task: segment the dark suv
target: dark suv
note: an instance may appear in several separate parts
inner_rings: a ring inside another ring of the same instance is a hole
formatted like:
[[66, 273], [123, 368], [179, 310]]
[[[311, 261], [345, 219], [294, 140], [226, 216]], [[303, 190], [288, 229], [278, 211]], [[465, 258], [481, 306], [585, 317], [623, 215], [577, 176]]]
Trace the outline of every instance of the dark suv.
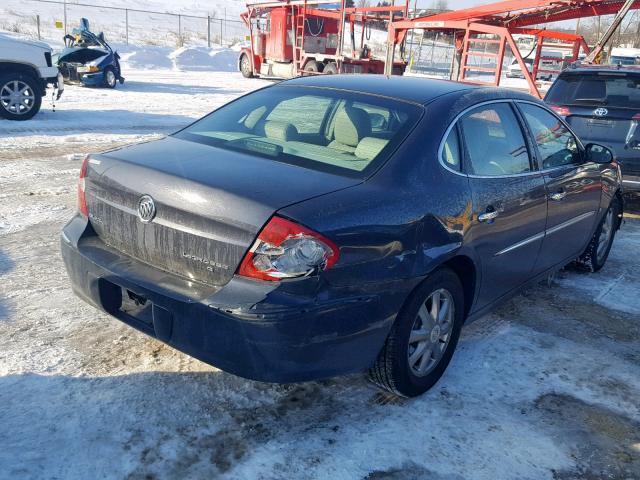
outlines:
[[606, 145], [613, 150], [621, 166], [625, 191], [633, 191], [640, 192], [640, 130], [637, 126], [640, 122], [640, 66], [626, 66], [596, 65], [571, 68], [561, 73], [547, 94], [545, 100], [555, 112], [562, 116], [584, 143], [594, 142]]

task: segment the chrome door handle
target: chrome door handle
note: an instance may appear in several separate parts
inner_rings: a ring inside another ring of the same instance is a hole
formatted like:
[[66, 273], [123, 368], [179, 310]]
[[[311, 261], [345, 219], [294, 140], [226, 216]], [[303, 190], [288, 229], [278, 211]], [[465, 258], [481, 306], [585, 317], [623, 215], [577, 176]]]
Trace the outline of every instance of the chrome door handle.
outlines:
[[498, 217], [499, 213], [497, 210], [492, 210], [494, 211], [490, 211], [478, 215], [478, 221], [481, 222], [489, 221], [494, 219]]
[[563, 191], [559, 191], [551, 195], [550, 198], [555, 201], [560, 201], [565, 198], [566, 194], [567, 193]]

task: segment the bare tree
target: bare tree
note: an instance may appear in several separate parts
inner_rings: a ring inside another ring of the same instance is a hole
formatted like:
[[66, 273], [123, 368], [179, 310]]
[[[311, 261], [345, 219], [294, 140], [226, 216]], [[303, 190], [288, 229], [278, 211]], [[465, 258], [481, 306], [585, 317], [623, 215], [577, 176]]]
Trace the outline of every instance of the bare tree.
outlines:
[[448, 11], [449, 9], [448, 0], [436, 0], [433, 2], [433, 6], [434, 10], [441, 11]]

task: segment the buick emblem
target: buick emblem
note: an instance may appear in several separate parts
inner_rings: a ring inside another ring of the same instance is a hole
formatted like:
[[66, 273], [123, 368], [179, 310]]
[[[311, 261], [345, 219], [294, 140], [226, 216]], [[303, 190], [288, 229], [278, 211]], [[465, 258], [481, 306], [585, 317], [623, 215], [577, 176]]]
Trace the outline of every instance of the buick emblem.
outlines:
[[602, 117], [608, 115], [608, 111], [606, 108], [602, 108], [602, 107], [594, 110], [593, 114], [599, 117]]
[[156, 209], [154, 201], [149, 195], [144, 195], [139, 199], [138, 206], [138, 216], [140, 220], [144, 223], [148, 223], [152, 221], [156, 213]]

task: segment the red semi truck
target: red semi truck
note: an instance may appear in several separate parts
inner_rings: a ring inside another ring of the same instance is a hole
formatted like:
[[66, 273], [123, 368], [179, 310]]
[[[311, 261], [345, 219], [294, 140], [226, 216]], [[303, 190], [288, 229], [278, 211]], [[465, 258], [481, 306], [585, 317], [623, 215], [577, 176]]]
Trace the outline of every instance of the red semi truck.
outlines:
[[[378, 30], [381, 25], [386, 25], [389, 21], [407, 18], [408, 0], [401, 5], [378, 7], [345, 7], [346, 0], [330, 2], [323, 0], [284, 0], [276, 2], [249, 4], [241, 16], [249, 30], [250, 46], [242, 49], [239, 59], [239, 69], [245, 77], [290, 78], [301, 75], [347, 73], [384, 74], [384, 58], [376, 57], [367, 43], [373, 29], [383, 34], [383, 44], [386, 40], [386, 32]], [[406, 65], [405, 61], [394, 61], [393, 74], [402, 74]]]

